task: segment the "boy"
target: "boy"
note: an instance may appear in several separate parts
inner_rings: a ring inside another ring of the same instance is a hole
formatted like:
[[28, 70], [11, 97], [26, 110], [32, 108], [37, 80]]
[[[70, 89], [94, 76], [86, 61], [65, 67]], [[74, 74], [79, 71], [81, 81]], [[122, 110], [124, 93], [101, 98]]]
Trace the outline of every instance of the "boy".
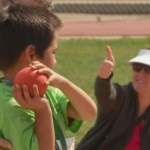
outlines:
[[[9, 5], [16, 4], [20, 3], [19, 4], [33, 5], [42, 6], [43, 8], [43, 6], [47, 8], [50, 8], [51, 6], [51, 0], [0, 0], [0, 10]], [[10, 143], [7, 141], [1, 138], [0, 139], [0, 146], [3, 147], [10, 148], [12, 146], [11, 143]]]
[[[43, 7], [20, 5], [12, 5], [1, 11], [0, 16], [0, 69], [4, 74], [4, 78], [1, 79], [0, 88], [0, 130], [0, 135], [11, 141], [13, 146], [10, 150], [54, 150], [58, 144], [55, 144], [55, 139], [60, 140], [62, 150], [66, 150], [66, 144], [64, 138], [66, 138], [65, 130], [68, 130], [74, 133], [77, 132], [81, 125], [83, 120], [90, 120], [96, 116], [96, 107], [92, 99], [83, 91], [75, 85], [65, 78], [51, 70], [56, 64], [55, 54], [57, 50], [58, 36], [58, 30], [61, 26], [61, 21], [57, 16]], [[33, 86], [34, 92], [34, 98], [29, 97], [28, 87], [24, 84], [23, 97], [19, 85], [13, 86], [13, 95], [11, 91], [11, 86], [13, 85], [13, 81], [17, 72], [30, 65], [34, 69], [36, 69], [40, 72], [47, 74], [49, 78], [46, 83], [50, 85], [44, 97], [40, 97], [38, 93], [38, 89], [36, 85]], [[86, 106], [86, 110], [82, 109]]]

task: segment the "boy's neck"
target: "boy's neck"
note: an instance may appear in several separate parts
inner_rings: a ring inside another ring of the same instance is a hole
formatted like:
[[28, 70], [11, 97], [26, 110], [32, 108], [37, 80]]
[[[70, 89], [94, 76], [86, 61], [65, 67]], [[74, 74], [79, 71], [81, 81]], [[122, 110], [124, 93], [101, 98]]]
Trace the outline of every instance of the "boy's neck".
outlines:
[[[5, 78], [13, 82], [16, 75], [19, 71], [25, 67], [27, 67], [27, 65], [17, 65], [19, 66], [16, 65], [8, 69], [7, 70], [6, 72], [5, 70], [4, 77]], [[19, 63], [18, 62], [18, 64], [19, 64]]]
[[16, 75], [18, 71], [16, 70], [17, 71], [13, 70], [10, 69], [8, 70], [4, 73], [4, 78], [5, 78], [13, 82]]

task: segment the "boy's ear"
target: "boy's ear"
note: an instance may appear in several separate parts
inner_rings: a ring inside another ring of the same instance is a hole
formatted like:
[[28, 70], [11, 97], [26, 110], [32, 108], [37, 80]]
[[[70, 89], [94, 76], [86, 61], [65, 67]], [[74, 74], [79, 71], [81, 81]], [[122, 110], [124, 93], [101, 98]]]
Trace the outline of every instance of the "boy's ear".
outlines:
[[24, 52], [25, 52], [25, 56], [28, 63], [31, 63], [32, 62], [35, 55], [36, 55], [34, 46], [32, 45], [28, 45], [30, 46], [27, 46]]

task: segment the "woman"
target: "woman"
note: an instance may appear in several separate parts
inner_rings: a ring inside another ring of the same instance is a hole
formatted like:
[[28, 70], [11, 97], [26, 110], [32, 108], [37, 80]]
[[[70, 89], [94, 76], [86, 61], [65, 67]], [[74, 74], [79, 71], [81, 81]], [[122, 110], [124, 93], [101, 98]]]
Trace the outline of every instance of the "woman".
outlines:
[[95, 94], [97, 99], [98, 105], [98, 117], [94, 127], [92, 128], [78, 145], [77, 150], [138, 150], [150, 150], [150, 106], [150, 50], [147, 49], [141, 50], [137, 56], [129, 61], [132, 67], [133, 72], [132, 73], [132, 81], [125, 85], [120, 85], [117, 83], [110, 83], [113, 76], [113, 70], [115, 62], [112, 52], [109, 46], [106, 48], [107, 54], [107, 59], [104, 60], [100, 66], [98, 76], [95, 83]]

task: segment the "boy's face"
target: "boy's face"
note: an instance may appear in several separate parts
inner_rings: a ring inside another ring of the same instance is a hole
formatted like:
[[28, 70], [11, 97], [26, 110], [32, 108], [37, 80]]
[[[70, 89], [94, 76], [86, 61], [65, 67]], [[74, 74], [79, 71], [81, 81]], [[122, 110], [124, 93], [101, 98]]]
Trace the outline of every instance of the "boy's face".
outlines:
[[48, 67], [52, 69], [55, 65], [57, 61], [56, 60], [55, 56], [58, 46], [58, 34], [59, 33], [55, 32], [54, 38], [50, 46], [46, 49], [44, 53], [44, 57], [42, 58], [37, 58], [36, 62], [37, 61], [39, 61]]

